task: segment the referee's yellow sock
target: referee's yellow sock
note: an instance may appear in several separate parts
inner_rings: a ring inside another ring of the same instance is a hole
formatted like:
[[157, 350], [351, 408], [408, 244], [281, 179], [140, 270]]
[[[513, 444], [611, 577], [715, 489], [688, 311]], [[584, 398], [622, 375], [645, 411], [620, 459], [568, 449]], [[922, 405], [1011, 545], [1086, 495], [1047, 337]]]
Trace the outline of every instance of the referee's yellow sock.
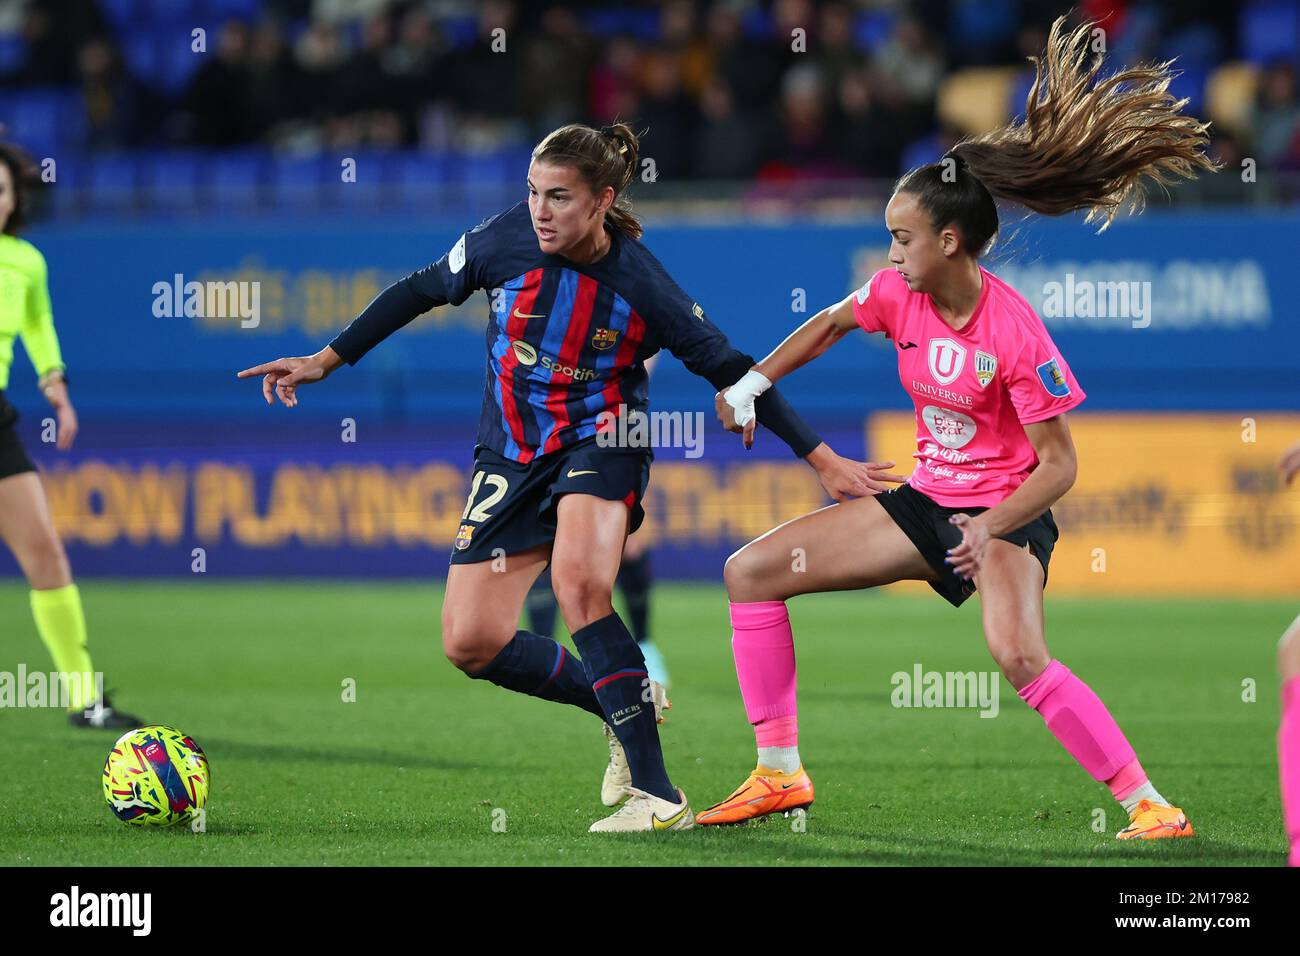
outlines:
[[94, 670], [87, 647], [87, 633], [83, 610], [78, 588], [75, 583], [59, 588], [44, 590], [32, 590], [30, 594], [32, 611], [38, 632], [50, 653], [57, 671], [74, 677], [64, 679], [68, 692], [68, 712], [81, 711], [93, 703], [95, 684], [93, 678]]

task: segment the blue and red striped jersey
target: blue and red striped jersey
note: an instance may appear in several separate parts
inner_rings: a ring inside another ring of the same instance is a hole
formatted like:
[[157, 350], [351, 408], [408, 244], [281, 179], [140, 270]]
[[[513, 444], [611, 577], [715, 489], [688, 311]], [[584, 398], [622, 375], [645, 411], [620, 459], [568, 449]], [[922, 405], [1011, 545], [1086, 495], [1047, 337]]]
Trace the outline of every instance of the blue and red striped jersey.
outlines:
[[[391, 287], [330, 344], [351, 365], [380, 340], [419, 313], [445, 303], [460, 305], [479, 289], [487, 292], [490, 315], [486, 330], [487, 369], [477, 443], [522, 464], [595, 435], [601, 414], [645, 409], [649, 399], [644, 361], [664, 347], [720, 390], [731, 385], [751, 367], [754, 359], [734, 349], [697, 303], [680, 289], [642, 242], [610, 229], [611, 249], [598, 261], [585, 265], [541, 251], [524, 201], [464, 234], [446, 255]], [[819, 441], [777, 394], [760, 398], [759, 420], [769, 419], [799, 456], [806, 455]], [[378, 308], [391, 295], [392, 305]], [[776, 414], [764, 415], [764, 404]]]

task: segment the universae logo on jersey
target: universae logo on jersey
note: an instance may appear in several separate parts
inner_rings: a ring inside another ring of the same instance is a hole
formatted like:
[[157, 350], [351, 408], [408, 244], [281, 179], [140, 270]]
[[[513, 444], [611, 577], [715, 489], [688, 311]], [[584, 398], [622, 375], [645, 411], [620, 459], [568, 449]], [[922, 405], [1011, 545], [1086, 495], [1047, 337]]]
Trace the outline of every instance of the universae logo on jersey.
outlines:
[[948, 385], [957, 379], [963, 369], [966, 356], [965, 348], [949, 338], [930, 339], [928, 351], [928, 363], [930, 374], [939, 385]]
[[1057, 359], [1054, 357], [1042, 364], [1035, 367], [1042, 385], [1049, 394], [1055, 397], [1064, 397], [1070, 394], [1070, 388], [1059, 367]]
[[986, 387], [996, 373], [997, 361], [995, 356], [978, 349], [975, 354], [975, 370], [978, 383], [981, 388]]
[[593, 335], [591, 344], [594, 349], [601, 350], [605, 350], [614, 346], [619, 335], [619, 330], [604, 328], [598, 328]]

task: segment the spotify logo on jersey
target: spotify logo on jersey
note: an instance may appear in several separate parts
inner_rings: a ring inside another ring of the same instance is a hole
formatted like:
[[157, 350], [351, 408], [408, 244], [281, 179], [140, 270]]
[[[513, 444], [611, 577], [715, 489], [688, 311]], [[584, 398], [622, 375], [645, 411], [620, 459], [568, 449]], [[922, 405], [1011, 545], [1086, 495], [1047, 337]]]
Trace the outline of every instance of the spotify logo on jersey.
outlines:
[[973, 419], [961, 412], [933, 405], [926, 405], [922, 411], [922, 416], [927, 427], [934, 439], [942, 446], [952, 449], [961, 448], [972, 440], [976, 432], [976, 425]]

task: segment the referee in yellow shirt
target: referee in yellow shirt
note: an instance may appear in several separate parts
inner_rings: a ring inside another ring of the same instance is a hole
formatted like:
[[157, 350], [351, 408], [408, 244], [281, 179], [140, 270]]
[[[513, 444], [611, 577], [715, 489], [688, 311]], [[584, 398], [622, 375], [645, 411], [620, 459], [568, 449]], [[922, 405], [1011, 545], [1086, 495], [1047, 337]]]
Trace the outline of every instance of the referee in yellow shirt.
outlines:
[[5, 396], [16, 337], [20, 339], [40, 378], [40, 388], [57, 415], [57, 448], [70, 449], [77, 432], [77, 418], [68, 394], [67, 380], [52, 317], [45, 258], [32, 244], [16, 236], [24, 224], [25, 189], [34, 180], [35, 168], [23, 152], [8, 144], [0, 144], [0, 536], [12, 551], [30, 585], [31, 606], [37, 630], [53, 658], [55, 671], [76, 677], [63, 681], [68, 695], [68, 721], [74, 726], [125, 730], [142, 726], [141, 720], [113, 708], [106, 695], [96, 696], [94, 671], [87, 647], [87, 633], [81, 601], [64, 548], [54, 527], [43, 484], [14, 427], [18, 414]]

